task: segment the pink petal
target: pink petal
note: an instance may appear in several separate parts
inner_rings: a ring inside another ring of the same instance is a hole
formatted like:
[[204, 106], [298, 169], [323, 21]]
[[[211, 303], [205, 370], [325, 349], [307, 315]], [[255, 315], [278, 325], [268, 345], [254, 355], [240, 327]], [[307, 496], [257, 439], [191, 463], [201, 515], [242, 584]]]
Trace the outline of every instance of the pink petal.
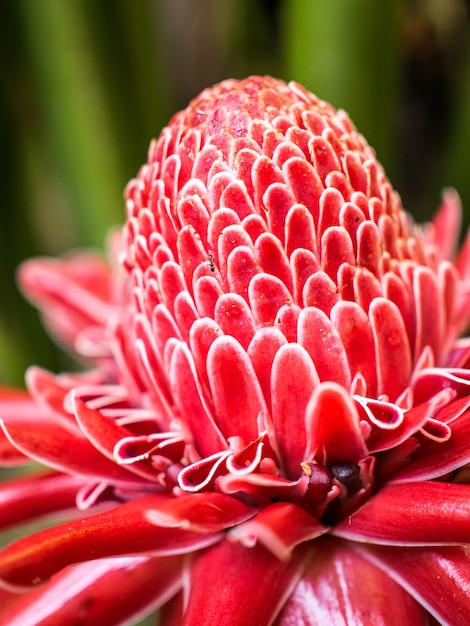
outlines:
[[242, 225], [254, 243], [263, 233], [268, 232], [268, 227], [264, 219], [260, 215], [256, 214], [249, 215], [242, 220]]
[[287, 340], [281, 331], [274, 327], [264, 327], [257, 330], [248, 348], [248, 354], [262, 389], [268, 410], [271, 410], [271, 371], [274, 358], [277, 352], [281, 346], [286, 344]]
[[312, 215], [303, 204], [294, 204], [290, 209], [286, 217], [285, 230], [285, 247], [288, 258], [296, 249], [306, 249], [316, 254], [316, 239], [315, 226]]
[[[240, 218], [234, 210], [227, 208], [220, 208], [212, 214], [208, 229], [208, 241], [212, 248], [216, 256], [216, 261], [219, 261], [218, 254], [219, 246], [218, 248], [218, 243], [221, 238], [222, 233], [227, 227], [240, 224]], [[248, 239], [248, 245], [251, 246], [251, 241]]]
[[[319, 199], [323, 189], [323, 185], [315, 168], [303, 158], [297, 157], [292, 157], [285, 162], [283, 166], [283, 173], [290, 186], [297, 201], [305, 206], [312, 215], [314, 224], [318, 223]], [[301, 129], [292, 128], [292, 131]]]
[[275, 321], [275, 327], [280, 329], [288, 342], [297, 343], [297, 334], [298, 320], [301, 309], [298, 305], [291, 303], [282, 306], [278, 311]]
[[468, 546], [451, 546], [431, 548], [410, 548], [406, 549], [381, 546], [368, 546], [364, 548], [357, 546], [363, 555], [397, 582], [427, 610], [441, 624], [453, 625], [470, 623], [470, 558]]
[[319, 207], [319, 217], [317, 229], [318, 236], [321, 239], [327, 228], [334, 226], [338, 226], [340, 211], [344, 204], [344, 197], [339, 190], [327, 186], [320, 196]]
[[376, 356], [378, 372], [378, 394], [385, 394], [389, 396], [390, 400], [394, 401], [409, 383], [411, 372], [411, 355], [403, 320], [397, 307], [391, 302], [382, 298], [377, 298], [371, 302], [369, 317], [373, 331], [376, 348]]
[[357, 259], [358, 265], [365, 268], [377, 277], [379, 273], [379, 262], [381, 254], [380, 235], [377, 226], [371, 221], [365, 221], [359, 224], [357, 232]]
[[[176, 211], [181, 224], [185, 226], [190, 224], [194, 230], [201, 238], [203, 247], [207, 247], [207, 229], [210, 217], [209, 212], [202, 199], [206, 200], [207, 190], [202, 181], [193, 179], [186, 185], [182, 191], [182, 195], [177, 204]], [[150, 231], [155, 233], [156, 226]]]
[[382, 279], [383, 294], [387, 300], [391, 300], [398, 308], [404, 322], [411, 349], [414, 347], [416, 334], [416, 315], [415, 304], [412, 299], [411, 292], [407, 287], [406, 283], [398, 276], [392, 272], [387, 272]]
[[264, 233], [258, 237], [255, 246], [255, 252], [258, 262], [265, 272], [278, 278], [285, 286], [290, 293], [292, 293], [292, 276], [289, 264], [284, 248], [279, 240], [275, 236], [270, 233]]
[[188, 603], [183, 622], [184, 626], [200, 626], [204, 624], [218, 624], [222, 623], [226, 626], [269, 626], [299, 581], [305, 561], [309, 558], [310, 550], [305, 548], [295, 552], [292, 559], [286, 564], [259, 545], [249, 548], [225, 541], [201, 554], [191, 570], [190, 585]]
[[186, 225], [180, 231], [177, 240], [178, 260], [188, 286], [192, 285], [192, 280], [195, 269], [202, 262], [207, 261], [208, 257], [208, 253], [202, 243], [200, 234], [194, 230], [193, 225]]
[[124, 623], [134, 623], [163, 604], [177, 592], [182, 583], [181, 576], [181, 557], [150, 558], [146, 557], [121, 557], [85, 563], [68, 568], [54, 577], [50, 582], [26, 595], [21, 596], [5, 611], [0, 611], [0, 626], [10, 626], [15, 623], [25, 626], [58, 626], [62, 624], [74, 624], [78, 618], [83, 625], [102, 624], [108, 626], [118, 626]]
[[462, 214], [462, 209], [460, 199], [456, 191], [450, 188], [444, 190], [442, 197], [442, 202], [426, 234], [428, 239], [440, 249], [444, 259], [453, 259], [461, 228]]
[[21, 266], [19, 273], [19, 281], [26, 294], [36, 306], [42, 310], [52, 331], [63, 341], [70, 345], [81, 330], [90, 325], [104, 325], [110, 310], [111, 290], [110, 269], [103, 258], [95, 254], [84, 252], [62, 259], [39, 258], [28, 261]]
[[237, 294], [229, 293], [221, 295], [217, 302], [214, 313], [214, 320], [221, 328], [224, 334], [233, 336], [246, 350], [255, 332], [255, 321], [248, 305], [244, 298]]
[[[414, 297], [416, 304], [416, 335], [415, 354], [420, 355], [425, 346], [430, 346], [433, 350], [436, 362], [440, 362], [445, 328], [445, 303], [437, 284], [437, 279], [435, 275], [429, 268], [419, 267], [415, 271], [413, 275], [413, 281]], [[428, 313], [432, 311], [432, 316]]]
[[175, 299], [174, 306], [175, 311], [174, 316], [179, 330], [184, 341], [188, 341], [190, 330], [193, 324], [199, 317], [193, 300], [190, 294], [186, 291], [178, 294]]
[[356, 153], [349, 149], [344, 156], [344, 166], [351, 184], [354, 190], [367, 193], [367, 176], [359, 157]]
[[206, 489], [213, 490], [215, 486], [215, 480], [226, 473], [226, 464], [228, 457], [234, 453], [229, 450], [223, 450], [222, 452], [218, 452], [204, 457], [185, 467], [179, 471], [177, 479], [179, 487], [186, 493], [196, 493]]
[[230, 253], [227, 262], [227, 278], [230, 291], [236, 293], [248, 301], [248, 289], [250, 281], [254, 276], [263, 270], [255, 259], [253, 251], [249, 246], [239, 246]]
[[287, 476], [297, 478], [301, 472], [300, 463], [305, 460], [306, 432], [305, 417], [307, 405], [314, 389], [319, 383], [318, 376], [311, 359], [305, 349], [297, 344], [291, 343], [281, 347], [276, 354], [272, 365], [271, 386], [272, 415], [277, 441]]
[[14, 467], [26, 465], [31, 463], [31, 459], [20, 453], [18, 449], [12, 445], [2, 430], [0, 430], [0, 465], [3, 467]]
[[324, 382], [316, 387], [308, 404], [306, 414], [307, 446], [304, 459], [314, 459], [327, 467], [336, 462], [349, 462], [356, 463], [369, 454], [364, 442], [358, 413], [353, 401], [344, 388], [333, 382]]
[[298, 323], [298, 341], [309, 353], [317, 371], [320, 381], [333, 381], [349, 389], [351, 384], [351, 374], [347, 357], [344, 347], [338, 332], [324, 312], [314, 307], [306, 307], [300, 313]]
[[[340, 210], [339, 217], [339, 223], [346, 229], [350, 236], [354, 251], [357, 257], [358, 265], [366, 266], [369, 270], [368, 261], [372, 262], [369, 264], [373, 266], [374, 251], [377, 262], [376, 270], [378, 271], [378, 259], [380, 255], [380, 248], [377, 231], [377, 240], [366, 250], [366, 254], [361, 257], [358, 249], [361, 239], [361, 231], [364, 238], [364, 228], [361, 224], [372, 224], [372, 222], [366, 221], [363, 213], [359, 207], [350, 202], [345, 202]], [[350, 196], [350, 189], [340, 191], [345, 198]], [[374, 271], [372, 268], [370, 271]]]
[[336, 281], [339, 268], [344, 263], [355, 266], [355, 257], [351, 239], [347, 231], [343, 228], [339, 226], [330, 226], [323, 234], [321, 238], [321, 256], [324, 268], [327, 274]]
[[241, 219], [242, 219], [254, 213], [254, 208], [253, 203], [243, 183], [239, 180], [234, 180], [223, 191], [220, 198], [220, 206], [230, 207], [234, 209]]
[[264, 206], [266, 206], [268, 222], [271, 233], [281, 241], [284, 239], [284, 227], [287, 214], [291, 206], [295, 203], [295, 199], [286, 184], [278, 182], [269, 186], [263, 197]]
[[288, 289], [280, 279], [272, 275], [264, 273], [261, 273], [254, 276], [249, 285], [249, 297], [250, 305], [256, 322], [259, 326], [263, 326], [273, 325], [277, 315], [278, 311], [283, 305], [292, 303], [292, 297]]
[[361, 542], [371, 542], [389, 545], [417, 546], [424, 545], [442, 545], [470, 543], [470, 486], [450, 483], [426, 482], [391, 484], [384, 487], [359, 510], [339, 523], [332, 531], [337, 536]]
[[282, 173], [278, 167], [266, 156], [262, 155], [257, 158], [253, 165], [252, 172], [252, 176], [254, 192], [255, 206], [260, 213], [262, 213], [264, 208], [263, 199], [266, 191], [271, 184], [284, 182]]
[[355, 293], [355, 300], [364, 311], [369, 311], [370, 304], [374, 299], [382, 296], [383, 295], [381, 283], [370, 271], [364, 268], [357, 268], [354, 274], [353, 281], [354, 295]]
[[181, 418], [188, 427], [189, 432], [193, 435], [195, 443], [200, 454], [206, 456], [225, 449], [227, 445], [224, 437], [215, 423], [211, 410], [204, 396], [195, 368], [191, 353], [183, 342], [176, 346], [172, 356], [169, 375], [173, 397], [176, 404], [180, 410]]
[[[219, 265], [221, 274], [223, 277], [227, 276], [228, 260], [231, 253], [238, 247], [242, 246], [250, 248], [252, 247], [252, 242], [250, 237], [242, 227], [238, 225], [232, 225], [224, 228], [217, 241], [217, 248]], [[224, 285], [225, 288], [229, 286]]]
[[354, 302], [341, 301], [333, 306], [330, 314], [331, 320], [337, 330], [347, 356], [351, 373], [354, 377], [358, 372], [362, 374], [367, 384], [367, 395], [372, 397], [376, 394], [377, 378], [377, 370], [375, 356], [374, 338], [367, 314]]
[[191, 328], [189, 340], [189, 344], [199, 378], [208, 387], [208, 382], [206, 366], [207, 353], [211, 345], [216, 338], [223, 335], [223, 333], [219, 326], [214, 320], [209, 317], [205, 317], [196, 321]]
[[375, 626], [379, 624], [409, 624], [424, 626], [428, 623], [426, 614], [422, 607], [385, 573], [370, 563], [344, 543], [327, 538], [315, 541], [313, 555], [306, 570], [274, 626], [292, 626], [296, 625], [313, 626], [330, 624], [336, 626]]
[[315, 307], [321, 310], [329, 317], [332, 307], [339, 301], [338, 288], [335, 282], [324, 271], [316, 271], [310, 275], [306, 281], [302, 291], [302, 302], [305, 307]]
[[245, 444], [258, 437], [257, 420], [259, 412], [266, 409], [262, 391], [251, 363], [247, 354], [236, 340], [228, 335], [216, 339], [212, 344], [209, 350], [207, 360], [207, 371], [213, 399], [216, 421], [218, 426], [225, 437], [236, 436], [243, 437]]
[[183, 272], [180, 266], [176, 262], [168, 261], [162, 267], [158, 276], [158, 284], [162, 303], [166, 305], [171, 314], [174, 315], [174, 302], [177, 295], [187, 289]]
[[415, 402], [419, 403], [427, 400], [434, 395], [444, 389], [450, 388], [456, 391], [458, 397], [467, 396], [470, 391], [470, 370], [466, 369], [448, 368], [427, 368], [417, 373], [412, 383], [415, 397]]
[[309, 278], [316, 272], [320, 271], [320, 265], [317, 256], [309, 250], [305, 249], [297, 249], [291, 254], [290, 261], [292, 271], [295, 302], [299, 305], [308, 305], [304, 300], [303, 294], [305, 286]]
[[321, 136], [314, 136], [311, 141], [311, 148], [314, 158], [315, 168], [320, 177], [323, 181], [326, 176], [330, 171], [335, 170], [341, 171], [341, 167], [333, 148], [329, 142]]
[[222, 289], [217, 279], [212, 276], [202, 276], [194, 282], [194, 298], [198, 313], [202, 317], [206, 316], [207, 317], [213, 318], [215, 306], [218, 299], [223, 293]]

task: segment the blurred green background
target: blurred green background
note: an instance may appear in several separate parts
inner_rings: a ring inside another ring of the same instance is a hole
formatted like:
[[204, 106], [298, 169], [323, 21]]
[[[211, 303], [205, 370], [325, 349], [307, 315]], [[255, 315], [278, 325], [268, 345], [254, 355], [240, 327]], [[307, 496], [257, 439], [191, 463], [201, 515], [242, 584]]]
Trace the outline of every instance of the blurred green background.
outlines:
[[267, 73], [301, 82], [318, 95], [347, 110], [374, 148], [408, 209], [420, 220], [429, 217], [437, 206], [442, 186], [457, 186], [468, 212], [470, 205], [470, 8], [465, 0], [0, 0], [0, 144], [1, 148], [0, 243], [0, 382], [21, 385], [25, 368], [33, 362], [57, 371], [68, 364], [42, 331], [36, 313], [22, 299], [15, 286], [14, 271], [23, 258], [38, 254], [54, 255], [76, 246], [102, 246], [108, 227], [123, 220], [122, 189], [146, 157], [147, 146], [176, 109], [181, 108], [203, 88], [224, 78]]

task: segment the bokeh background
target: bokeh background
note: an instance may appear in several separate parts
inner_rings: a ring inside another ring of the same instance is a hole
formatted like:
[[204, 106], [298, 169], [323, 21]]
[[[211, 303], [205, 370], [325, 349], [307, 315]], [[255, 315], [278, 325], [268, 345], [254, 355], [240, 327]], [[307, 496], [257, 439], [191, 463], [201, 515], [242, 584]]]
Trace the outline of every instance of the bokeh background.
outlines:
[[468, 0], [0, 0], [0, 383], [22, 384], [24, 369], [32, 362], [56, 370], [71, 366], [45, 335], [32, 308], [22, 300], [14, 281], [15, 269], [23, 258], [38, 254], [55, 255], [77, 246], [102, 246], [109, 227], [124, 220], [122, 189], [145, 159], [149, 140], [157, 135], [174, 111], [182, 107], [203, 88], [222, 79], [259, 73], [297, 80], [338, 107], [346, 109], [377, 152], [406, 207], [420, 220], [429, 218], [439, 203], [441, 187], [452, 185], [458, 189], [470, 219], [470, 8]]

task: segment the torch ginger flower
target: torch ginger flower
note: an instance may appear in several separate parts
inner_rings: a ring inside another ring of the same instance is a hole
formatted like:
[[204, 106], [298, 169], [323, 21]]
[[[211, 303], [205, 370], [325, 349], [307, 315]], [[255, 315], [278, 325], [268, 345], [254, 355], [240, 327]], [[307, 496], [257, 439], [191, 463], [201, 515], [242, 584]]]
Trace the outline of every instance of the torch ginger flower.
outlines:
[[0, 458], [5, 466], [36, 460], [51, 469], [6, 482], [0, 488], [0, 519], [3, 527], [54, 514], [55, 525], [18, 539], [0, 551], [0, 579], [7, 607], [0, 612], [0, 624], [69, 624], [78, 614], [82, 624], [127, 624], [161, 606], [161, 625], [380, 624], [470, 623], [470, 342], [459, 338], [470, 318], [470, 243], [454, 258], [460, 215], [459, 198], [449, 190], [433, 223], [420, 229], [405, 211], [373, 152], [347, 116], [294, 83], [253, 76], [243, 81], [229, 80], [203, 92], [170, 122], [150, 148], [148, 162], [126, 189], [128, 219], [120, 237], [113, 238], [111, 263], [84, 251], [59, 260], [35, 259], [22, 266], [19, 279], [27, 295], [41, 310], [50, 329], [67, 345], [95, 364], [87, 373], [54, 375], [35, 367], [27, 372], [28, 392], [2, 390]]

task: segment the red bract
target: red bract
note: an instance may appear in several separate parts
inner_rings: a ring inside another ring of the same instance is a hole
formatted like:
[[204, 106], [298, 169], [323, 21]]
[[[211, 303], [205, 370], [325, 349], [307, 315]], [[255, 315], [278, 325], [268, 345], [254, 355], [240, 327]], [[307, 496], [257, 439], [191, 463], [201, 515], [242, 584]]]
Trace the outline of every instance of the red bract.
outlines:
[[110, 265], [87, 252], [59, 260], [36, 259], [22, 266], [19, 281], [60, 339], [95, 365], [85, 373], [53, 375], [34, 367], [27, 374], [28, 393], [4, 389], [0, 402], [3, 431], [0, 453], [4, 466], [39, 461], [53, 470], [4, 483], [0, 490], [0, 523], [6, 527], [47, 515], [67, 519], [16, 541], [0, 551], [0, 577], [9, 606], [0, 613], [0, 624], [69, 624], [79, 614], [82, 624], [125, 624], [161, 606], [161, 624], [283, 625], [298, 624], [428, 624], [429, 615], [443, 624], [470, 623], [470, 367], [470, 342], [459, 338], [470, 318], [470, 242], [455, 256], [461, 210], [456, 194], [449, 190], [433, 223], [420, 229], [406, 212], [369, 146], [347, 117], [296, 84], [253, 76], [240, 82], [229, 80], [205, 91], [173, 119], [150, 149], [148, 162], [126, 189], [128, 218]]

